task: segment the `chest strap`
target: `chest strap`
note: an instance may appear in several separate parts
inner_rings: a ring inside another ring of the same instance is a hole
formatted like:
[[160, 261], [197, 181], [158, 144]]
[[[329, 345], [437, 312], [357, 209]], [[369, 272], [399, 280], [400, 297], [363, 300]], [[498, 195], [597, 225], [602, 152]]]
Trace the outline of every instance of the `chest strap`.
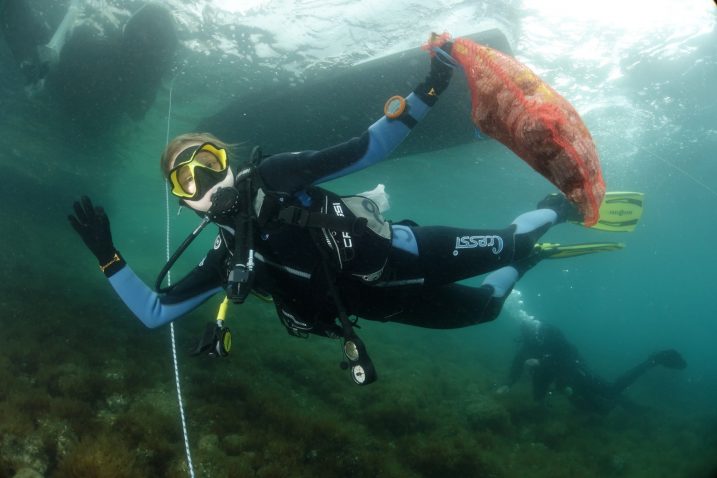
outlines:
[[300, 227], [315, 228], [321, 228], [344, 232], [348, 232], [356, 236], [360, 236], [366, 231], [368, 222], [365, 217], [351, 218], [331, 215], [318, 212], [311, 212], [303, 208], [294, 206], [288, 206], [280, 208], [276, 216], [277, 221], [283, 224], [287, 224]]

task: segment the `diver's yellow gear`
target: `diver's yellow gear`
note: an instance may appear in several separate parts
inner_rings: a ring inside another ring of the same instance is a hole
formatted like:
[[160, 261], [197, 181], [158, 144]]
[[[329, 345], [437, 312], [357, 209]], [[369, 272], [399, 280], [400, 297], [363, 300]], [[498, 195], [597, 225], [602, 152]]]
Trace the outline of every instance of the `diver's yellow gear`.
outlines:
[[221, 303], [218, 310], [216, 319], [217, 329], [215, 337], [216, 342], [214, 348], [217, 355], [223, 357], [228, 355], [231, 350], [232, 338], [230, 329], [224, 325], [224, 323], [229, 302], [229, 298], [225, 297]]
[[225, 297], [223, 301], [221, 303], [218, 310], [216, 319], [218, 323], [223, 323], [226, 317], [226, 313], [229, 302], [229, 301], [228, 297]]
[[172, 187], [171, 191], [173, 195], [185, 199], [192, 199], [200, 195], [202, 188], [198, 186], [197, 175], [198, 169], [207, 175], [215, 176], [219, 173], [225, 173], [227, 169], [227, 155], [225, 150], [216, 146], [211, 143], [204, 143], [197, 148], [191, 147], [186, 149], [177, 155], [174, 166], [170, 171], [169, 178]]
[[643, 212], [643, 202], [644, 194], [639, 192], [607, 192], [599, 209], [599, 218], [596, 224], [590, 227], [594, 229], [613, 232], [632, 232], [635, 228]]
[[100, 270], [104, 273], [108, 267], [109, 268], [112, 265], [121, 261], [122, 260], [116, 251], [113, 256], [107, 263], [99, 265]]
[[216, 321], [208, 322], [205, 326], [204, 332], [191, 353], [196, 356], [197, 355], [206, 354], [212, 357], [225, 357], [230, 353], [232, 341], [230, 329], [224, 325], [229, 300], [226, 296], [219, 307], [217, 314]]
[[608, 252], [622, 249], [626, 246], [622, 243], [612, 242], [595, 242], [593, 243], [587, 243], [564, 245], [552, 243], [539, 243], [534, 246], [534, 254], [538, 254], [541, 259], [558, 259], [567, 258], [600, 252]]

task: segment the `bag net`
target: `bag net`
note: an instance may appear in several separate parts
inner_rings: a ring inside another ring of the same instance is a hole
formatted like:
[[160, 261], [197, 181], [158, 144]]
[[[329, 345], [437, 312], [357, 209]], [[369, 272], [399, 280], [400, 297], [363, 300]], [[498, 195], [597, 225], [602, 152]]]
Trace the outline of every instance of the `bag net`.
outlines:
[[605, 187], [598, 155], [589, 131], [572, 105], [528, 68], [511, 57], [493, 49], [464, 38], [454, 40], [451, 56], [463, 67], [471, 93], [472, 105], [472, 120], [480, 131], [501, 142], [562, 191], [582, 212], [586, 226], [594, 225], [599, 217], [599, 209], [605, 193]]

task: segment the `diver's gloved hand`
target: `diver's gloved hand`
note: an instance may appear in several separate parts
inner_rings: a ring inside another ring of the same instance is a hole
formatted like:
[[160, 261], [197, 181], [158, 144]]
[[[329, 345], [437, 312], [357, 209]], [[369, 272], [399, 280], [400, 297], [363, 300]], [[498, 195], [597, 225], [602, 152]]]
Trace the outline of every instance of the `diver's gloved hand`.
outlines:
[[115, 249], [112, 241], [109, 220], [102, 207], [94, 207], [88, 196], [82, 196], [81, 201], [73, 204], [75, 215], [69, 215], [68, 219], [71, 225], [80, 236], [87, 247], [97, 258], [101, 269], [108, 277], [123, 266], [124, 262]]
[[[432, 106], [436, 103], [438, 97], [448, 86], [452, 77], [453, 71], [453, 67], [449, 65], [450, 59], [442, 58], [439, 53], [432, 53], [431, 64], [431, 68], [429, 73], [425, 80], [414, 89], [414, 93], [422, 99], [427, 105]], [[450, 55], [453, 44], [449, 41], [445, 41], [440, 47], [441, 50]], [[429, 43], [433, 42], [439, 36], [434, 35]]]

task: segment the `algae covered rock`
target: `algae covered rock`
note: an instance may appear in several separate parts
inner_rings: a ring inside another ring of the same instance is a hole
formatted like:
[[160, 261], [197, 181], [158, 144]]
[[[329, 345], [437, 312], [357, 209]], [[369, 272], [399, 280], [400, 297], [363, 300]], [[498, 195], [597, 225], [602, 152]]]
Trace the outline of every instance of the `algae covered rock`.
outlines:
[[[41, 475], [47, 471], [49, 458], [44, 450], [42, 439], [36, 434], [23, 438], [8, 434], [3, 436], [0, 445], [0, 462], [9, 464], [12, 469], [23, 470], [33, 470], [41, 474]], [[28, 471], [23, 472], [28, 474]]]
[[503, 431], [509, 429], [511, 425], [510, 415], [503, 405], [495, 400], [492, 396], [478, 393], [473, 396], [467, 404], [465, 408], [465, 414], [467, 422], [471, 428], [478, 430], [487, 428], [496, 431]]
[[43, 478], [43, 474], [34, 469], [30, 468], [22, 468], [16, 472], [13, 478]]

